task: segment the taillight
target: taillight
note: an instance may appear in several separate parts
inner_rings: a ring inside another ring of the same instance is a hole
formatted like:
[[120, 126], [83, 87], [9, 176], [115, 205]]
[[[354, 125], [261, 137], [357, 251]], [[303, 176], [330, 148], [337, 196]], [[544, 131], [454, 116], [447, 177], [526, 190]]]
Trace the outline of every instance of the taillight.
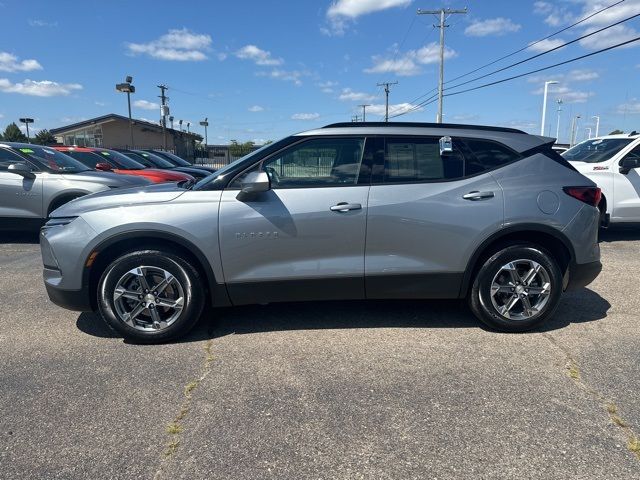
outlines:
[[601, 189], [597, 187], [563, 187], [564, 192], [573, 197], [592, 206], [597, 207], [600, 202], [601, 198]]

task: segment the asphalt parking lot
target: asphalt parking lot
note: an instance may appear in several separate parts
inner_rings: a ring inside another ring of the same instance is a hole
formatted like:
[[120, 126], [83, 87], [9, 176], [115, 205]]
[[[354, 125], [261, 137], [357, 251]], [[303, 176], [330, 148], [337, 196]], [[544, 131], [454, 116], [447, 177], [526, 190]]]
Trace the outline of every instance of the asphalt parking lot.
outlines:
[[116, 337], [92, 315], [66, 311], [49, 303], [41, 279], [39, 247], [29, 235], [4, 236], [0, 254], [0, 468], [1, 478], [284, 479], [562, 478], [601, 479], [640, 478], [640, 428], [640, 294], [640, 227], [602, 233], [603, 274], [588, 288], [566, 295], [554, 320], [542, 331], [526, 334], [504, 334], [487, 331], [459, 302], [344, 302], [268, 305], [216, 311], [206, 317], [184, 342], [158, 346], [131, 345]]

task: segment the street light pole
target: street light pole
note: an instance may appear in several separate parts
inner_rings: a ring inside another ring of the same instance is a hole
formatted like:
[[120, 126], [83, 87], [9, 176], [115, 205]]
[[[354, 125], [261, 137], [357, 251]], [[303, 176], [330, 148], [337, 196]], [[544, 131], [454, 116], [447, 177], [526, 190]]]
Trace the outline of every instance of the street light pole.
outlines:
[[371, 106], [370, 104], [363, 104], [357, 106], [362, 107], [363, 116], [362, 117], [362, 121], [365, 122], [366, 122], [366, 107]]
[[209, 125], [208, 121], [208, 117], [204, 119], [205, 120], [198, 123], [205, 128], [205, 149], [208, 144], [207, 129], [208, 125]]
[[547, 97], [548, 95], [548, 86], [550, 85], [560, 83], [557, 81], [552, 80], [550, 81], [546, 81], [544, 87], [543, 104], [541, 124], [540, 135], [544, 135], [544, 131], [546, 120]]
[[133, 126], [131, 109], [130, 94], [135, 93], [135, 86], [132, 85], [132, 76], [126, 76], [125, 82], [123, 83], [116, 84], [116, 90], [123, 93], [127, 93], [128, 111], [129, 123], [131, 148], [134, 148]]
[[575, 144], [576, 138], [577, 129], [578, 125], [578, 121], [581, 117], [580, 115], [576, 115], [572, 120], [571, 130], [570, 141], [570, 147], [571, 147]]
[[28, 143], [30, 143], [30, 139], [29, 126], [30, 123], [34, 123], [34, 119], [32, 118], [24, 117], [26, 118], [20, 118], [19, 120], [20, 122], [25, 124], [26, 126], [27, 137]]
[[593, 116], [592, 118], [596, 119], [595, 134], [596, 139], [599, 135], [599, 130], [600, 116]]
[[563, 102], [561, 98], [558, 98], [557, 101], [558, 106], [557, 109], [557, 118], [556, 139], [556, 143], [560, 142], [559, 141], [560, 125], [560, 120], [562, 108], [562, 104]]
[[588, 133], [588, 139], [591, 139], [591, 134], [592, 130], [591, 127], [586, 127], [586, 129]]

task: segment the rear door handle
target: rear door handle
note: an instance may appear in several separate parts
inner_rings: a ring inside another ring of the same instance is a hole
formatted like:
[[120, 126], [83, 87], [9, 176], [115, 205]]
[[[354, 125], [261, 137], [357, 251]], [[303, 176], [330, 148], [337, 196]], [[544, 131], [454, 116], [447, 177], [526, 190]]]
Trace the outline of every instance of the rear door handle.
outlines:
[[494, 192], [490, 191], [473, 191], [466, 194], [461, 198], [474, 201], [479, 200], [492, 198], [495, 196]]
[[352, 210], [358, 210], [362, 209], [362, 207], [360, 203], [353, 203], [341, 202], [331, 207], [330, 208], [331, 211], [340, 212], [346, 212]]

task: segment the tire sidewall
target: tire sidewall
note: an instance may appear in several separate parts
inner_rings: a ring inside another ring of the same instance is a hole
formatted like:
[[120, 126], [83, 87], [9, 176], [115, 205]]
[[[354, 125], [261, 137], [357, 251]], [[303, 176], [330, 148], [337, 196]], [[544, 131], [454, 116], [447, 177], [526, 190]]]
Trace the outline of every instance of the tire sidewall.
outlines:
[[[518, 245], [503, 249], [492, 256], [484, 263], [475, 279], [471, 296], [472, 308], [482, 321], [495, 328], [506, 331], [518, 332], [530, 330], [542, 324], [555, 313], [562, 294], [563, 281], [561, 271], [553, 257], [546, 251], [536, 246]], [[542, 313], [528, 320], [511, 320], [498, 313], [491, 300], [491, 285], [495, 276], [503, 265], [518, 259], [526, 259], [535, 261], [544, 267], [549, 274], [551, 286], [551, 293]]]
[[[114, 260], [104, 271], [98, 284], [97, 300], [98, 308], [100, 314], [109, 326], [126, 338], [141, 343], [156, 343], [170, 340], [183, 335], [195, 324], [202, 310], [204, 296], [201, 289], [200, 280], [195, 269], [185, 261], [176, 255], [166, 252], [154, 250], [145, 250], [128, 253]], [[115, 309], [113, 294], [116, 284], [125, 273], [142, 265], [162, 268], [172, 274], [181, 285], [184, 292], [184, 304], [180, 315], [171, 325], [164, 329], [156, 331], [140, 331], [128, 325], [120, 319]]]

